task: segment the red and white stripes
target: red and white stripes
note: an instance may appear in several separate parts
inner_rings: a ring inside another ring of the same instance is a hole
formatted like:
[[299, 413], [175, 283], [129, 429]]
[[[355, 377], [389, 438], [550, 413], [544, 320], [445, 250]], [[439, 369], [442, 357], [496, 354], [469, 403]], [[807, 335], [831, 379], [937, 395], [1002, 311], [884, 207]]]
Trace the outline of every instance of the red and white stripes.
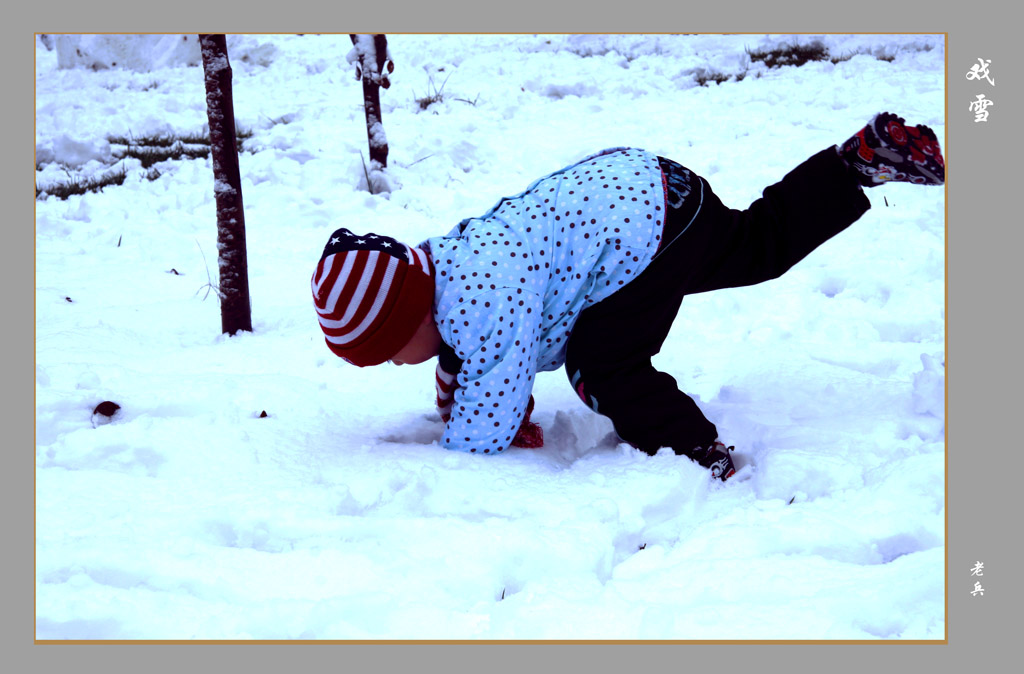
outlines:
[[439, 362], [435, 369], [436, 408], [443, 421], [447, 423], [450, 418], [454, 397], [455, 391], [458, 387], [457, 378], [457, 374], [450, 373], [444, 370]]
[[400, 279], [409, 266], [429, 274], [429, 260], [424, 251], [400, 244], [403, 248], [409, 264], [405, 265], [393, 254], [376, 250], [353, 250], [326, 256], [318, 265], [311, 282], [319, 322], [329, 344], [344, 347], [377, 330], [388, 314], [400, 291]]

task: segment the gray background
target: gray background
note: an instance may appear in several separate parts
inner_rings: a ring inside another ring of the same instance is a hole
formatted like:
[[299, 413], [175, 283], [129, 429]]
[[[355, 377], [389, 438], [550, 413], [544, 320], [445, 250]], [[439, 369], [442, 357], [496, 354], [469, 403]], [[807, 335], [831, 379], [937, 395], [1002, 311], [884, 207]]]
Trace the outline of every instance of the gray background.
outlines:
[[[3, 428], [7, 436], [2, 491], [4, 520], [3, 571], [3, 661], [13, 661], [15, 671], [306, 671], [310, 669], [462, 671], [587, 670], [610, 671], [894, 671], [985, 671], [1013, 647], [1011, 610], [1020, 603], [1020, 585], [1015, 573], [1020, 525], [1011, 522], [1021, 465], [1016, 406], [1023, 398], [1011, 386], [1024, 377], [1018, 348], [1021, 300], [1015, 295], [1021, 216], [1011, 206], [1011, 176], [1020, 176], [1021, 132], [1011, 123], [1022, 115], [1016, 21], [994, 3], [856, 2], [840, 5], [780, 0], [770, 3], [714, 2], [711, 7], [652, 0], [497, 3], [438, 0], [414, 7], [409, 0], [355, 3], [256, 0], [228, 9], [192, 0], [156, 5], [99, 0], [87, 3], [45, 3], [11, 12], [2, 44], [6, 99], [0, 109], [11, 132], [12, 156], [2, 165], [5, 212], [1, 272], [8, 299], [3, 344]], [[947, 164], [947, 443], [948, 581], [947, 644], [776, 644], [678, 645], [665, 644], [357, 645], [34, 645], [34, 403], [34, 201], [29, 182], [34, 106], [34, 32], [218, 32], [445, 32], [652, 33], [656, 32], [833, 33], [947, 33], [947, 135], [943, 143]], [[996, 87], [964, 77], [979, 57], [990, 59]], [[968, 107], [979, 92], [994, 101], [988, 122], [976, 123]], [[969, 571], [977, 560], [985, 563], [984, 578], [972, 578]], [[971, 597], [975, 579], [983, 582], [985, 596]]]

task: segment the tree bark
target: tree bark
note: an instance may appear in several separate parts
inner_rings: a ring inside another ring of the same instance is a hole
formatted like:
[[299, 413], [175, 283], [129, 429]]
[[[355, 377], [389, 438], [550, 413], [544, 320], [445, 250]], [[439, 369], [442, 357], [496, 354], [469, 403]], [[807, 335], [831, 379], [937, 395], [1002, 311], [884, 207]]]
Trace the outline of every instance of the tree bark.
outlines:
[[380, 99], [380, 87], [383, 83], [386, 89], [389, 85], [385, 71], [385, 65], [388, 61], [386, 36], [382, 34], [372, 35], [362, 35], [350, 34], [359, 64], [362, 84], [371, 166], [375, 168], [383, 168], [387, 167], [388, 146], [382, 123]]
[[234, 334], [239, 331], [252, 331], [250, 299], [249, 295], [244, 214], [233, 107], [231, 70], [228, 58], [225, 35], [199, 35], [203, 61], [214, 179], [214, 190], [217, 206], [219, 289], [223, 333]]

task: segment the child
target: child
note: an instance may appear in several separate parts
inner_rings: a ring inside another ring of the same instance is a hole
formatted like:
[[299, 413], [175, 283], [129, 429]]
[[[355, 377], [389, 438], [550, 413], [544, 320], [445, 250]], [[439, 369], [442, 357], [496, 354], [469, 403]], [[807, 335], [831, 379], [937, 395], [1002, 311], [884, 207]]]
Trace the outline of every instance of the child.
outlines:
[[862, 189], [893, 181], [927, 185], [944, 184], [944, 163], [935, 133], [926, 126], [907, 127], [902, 118], [883, 112], [841, 146], [830, 147], [807, 159], [742, 212], [725, 207], [705, 180], [675, 162], [638, 149], [617, 148], [599, 153], [536, 181], [517, 196], [505, 198], [480, 218], [465, 219], [448, 236], [431, 238], [414, 248], [385, 236], [334, 231], [312, 278], [313, 296], [328, 348], [354, 365], [421, 363], [437, 355], [437, 407], [447, 425], [440, 444], [449, 449], [493, 455], [511, 446], [540, 446], [541, 429], [530, 421], [534, 375], [563, 366], [575, 391], [594, 411], [610, 417], [620, 438], [650, 455], [665, 446], [711, 469], [712, 476], [725, 480], [736, 471], [716, 428], [668, 374], [654, 370], [650, 359], [659, 352], [684, 295], [758, 283], [781, 275], [815, 248], [853, 223], [871, 206]]

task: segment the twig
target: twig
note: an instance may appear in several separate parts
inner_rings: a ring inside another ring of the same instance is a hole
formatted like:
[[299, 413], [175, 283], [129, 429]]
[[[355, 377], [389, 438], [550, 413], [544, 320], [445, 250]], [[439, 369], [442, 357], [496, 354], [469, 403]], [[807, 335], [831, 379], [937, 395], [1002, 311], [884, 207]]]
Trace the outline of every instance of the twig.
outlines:
[[223, 294], [220, 290], [219, 287], [213, 284], [210, 275], [205, 255], [197, 239], [196, 240], [195, 240], [200, 251], [204, 261], [204, 266], [206, 270], [208, 279], [208, 283], [198, 289], [195, 294], [196, 296], [200, 290], [207, 289], [206, 293], [202, 299], [204, 301], [208, 296], [211, 288], [213, 290], [219, 299], [223, 299]]
[[368, 190], [371, 195], [375, 194], [370, 178], [368, 170], [366, 165], [365, 158], [360, 150], [360, 155], [365, 176]]
[[435, 155], [432, 153], [414, 161], [406, 166], [406, 168], [408, 168], [424, 160], [433, 156]]

